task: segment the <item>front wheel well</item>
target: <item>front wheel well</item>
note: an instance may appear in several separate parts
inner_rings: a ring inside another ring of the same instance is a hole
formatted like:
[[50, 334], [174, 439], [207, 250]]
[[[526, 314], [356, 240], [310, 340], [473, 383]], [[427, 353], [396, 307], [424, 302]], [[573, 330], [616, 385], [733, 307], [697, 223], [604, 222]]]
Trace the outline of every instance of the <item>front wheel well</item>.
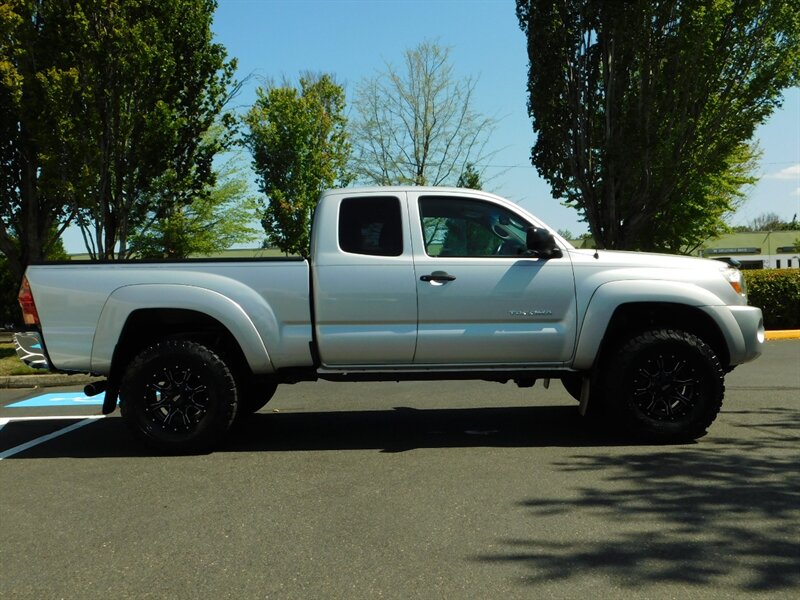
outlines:
[[615, 311], [610, 321], [601, 345], [599, 356], [603, 356], [605, 352], [612, 351], [626, 340], [645, 331], [660, 329], [674, 329], [693, 334], [709, 345], [726, 369], [730, 362], [730, 354], [722, 333], [712, 318], [697, 307], [673, 303], [648, 303], [631, 303], [620, 305]]

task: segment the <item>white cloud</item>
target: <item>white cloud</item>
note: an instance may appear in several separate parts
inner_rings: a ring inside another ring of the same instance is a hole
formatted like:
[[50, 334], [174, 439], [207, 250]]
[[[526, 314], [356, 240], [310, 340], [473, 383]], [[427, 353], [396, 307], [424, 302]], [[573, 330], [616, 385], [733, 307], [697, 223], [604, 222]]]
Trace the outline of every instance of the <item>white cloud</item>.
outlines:
[[768, 175], [768, 178], [775, 179], [789, 180], [796, 179], [800, 179], [800, 163], [792, 166], [785, 168], [775, 173]]
[[797, 188], [796, 188], [792, 195], [800, 197], [800, 187], [799, 187]]

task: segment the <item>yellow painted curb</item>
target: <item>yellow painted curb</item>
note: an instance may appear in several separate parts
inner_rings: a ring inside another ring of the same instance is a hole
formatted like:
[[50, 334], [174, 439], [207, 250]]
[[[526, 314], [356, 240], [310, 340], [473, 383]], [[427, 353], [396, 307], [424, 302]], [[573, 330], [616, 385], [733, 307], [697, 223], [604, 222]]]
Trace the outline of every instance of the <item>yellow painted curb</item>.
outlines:
[[775, 331], [765, 331], [766, 340], [781, 340], [796, 339], [800, 339], [800, 330], [779, 330]]

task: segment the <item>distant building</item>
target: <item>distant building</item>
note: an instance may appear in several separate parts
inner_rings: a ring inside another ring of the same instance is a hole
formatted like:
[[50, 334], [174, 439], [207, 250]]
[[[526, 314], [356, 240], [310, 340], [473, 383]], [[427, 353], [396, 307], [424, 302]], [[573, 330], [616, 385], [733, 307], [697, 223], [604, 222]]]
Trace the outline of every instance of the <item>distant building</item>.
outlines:
[[697, 254], [709, 258], [733, 258], [740, 262], [743, 269], [800, 268], [800, 249], [794, 244], [800, 237], [800, 230], [792, 231], [754, 232], [728, 234], [712, 241], [707, 242]]
[[[789, 231], [773, 231], [736, 233], [724, 235], [717, 239], [709, 240], [699, 249], [695, 252], [697, 256], [714, 259], [732, 258], [740, 262], [742, 269], [771, 269], [800, 268], [800, 249], [794, 243], [800, 239], [800, 229]], [[589, 240], [572, 240], [573, 246], [585, 248], [593, 248], [593, 241]]]

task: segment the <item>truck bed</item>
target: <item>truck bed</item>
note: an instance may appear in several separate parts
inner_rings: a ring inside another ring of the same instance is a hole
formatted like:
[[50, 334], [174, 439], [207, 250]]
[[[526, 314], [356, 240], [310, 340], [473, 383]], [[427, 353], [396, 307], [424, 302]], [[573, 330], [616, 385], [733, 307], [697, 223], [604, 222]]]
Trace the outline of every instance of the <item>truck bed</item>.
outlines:
[[199, 304], [196, 309], [208, 309], [213, 302], [224, 299], [237, 305], [242, 319], [248, 319], [261, 338], [271, 340], [270, 353], [259, 370], [266, 372], [283, 367], [310, 366], [312, 359], [308, 345], [311, 338], [311, 323], [309, 289], [309, 264], [303, 259], [266, 258], [243, 260], [198, 260], [108, 263], [68, 263], [35, 265], [28, 268], [27, 277], [37, 302], [49, 356], [53, 367], [60, 370], [107, 374], [113, 345], [126, 318], [134, 310], [177, 306], [192, 310], [192, 302]]

